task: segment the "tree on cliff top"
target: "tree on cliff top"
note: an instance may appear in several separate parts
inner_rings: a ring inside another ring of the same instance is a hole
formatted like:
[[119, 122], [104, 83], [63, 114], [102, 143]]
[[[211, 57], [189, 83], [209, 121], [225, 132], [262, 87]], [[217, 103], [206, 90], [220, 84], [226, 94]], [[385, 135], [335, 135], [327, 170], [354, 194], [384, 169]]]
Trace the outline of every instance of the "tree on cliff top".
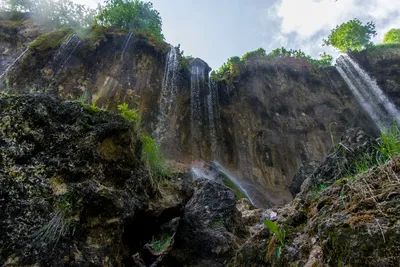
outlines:
[[400, 43], [400, 28], [398, 29], [392, 29], [385, 34], [384, 38], [383, 43]]
[[323, 39], [324, 45], [331, 45], [338, 49], [342, 52], [355, 51], [359, 51], [372, 45], [371, 38], [376, 36], [375, 25], [373, 22], [369, 22], [365, 25], [358, 19], [354, 19], [347, 22], [337, 26], [335, 29], [331, 30], [331, 34], [329, 35], [327, 40]]
[[115, 26], [130, 30], [135, 30], [144, 31], [162, 38], [164, 38], [161, 32], [162, 30], [162, 21], [159, 12], [153, 8], [153, 4], [150, 2], [145, 2], [138, 0], [110, 0], [105, 2], [105, 5], [98, 16], [96, 18], [97, 23], [106, 26]]

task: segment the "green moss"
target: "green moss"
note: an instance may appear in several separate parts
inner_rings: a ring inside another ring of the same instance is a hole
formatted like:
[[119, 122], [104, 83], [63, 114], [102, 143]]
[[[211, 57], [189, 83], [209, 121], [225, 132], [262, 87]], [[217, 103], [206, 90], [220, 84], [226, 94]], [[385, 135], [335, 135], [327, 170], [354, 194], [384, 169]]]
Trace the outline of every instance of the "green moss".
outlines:
[[87, 104], [82, 104], [82, 105], [85, 109], [86, 110], [91, 114], [98, 112], [101, 110], [99, 107], [94, 104], [91, 105]]
[[50, 32], [41, 35], [31, 44], [30, 48], [36, 51], [47, 51], [55, 49], [56, 47], [60, 45], [60, 44], [69, 33], [70, 35], [70, 29], [63, 28], [61, 29], [57, 29]]
[[156, 253], [159, 253], [164, 251], [170, 246], [172, 239], [172, 237], [167, 235], [165, 236], [163, 236], [159, 239], [155, 239], [153, 238], [151, 245], [151, 246]]
[[234, 190], [236, 197], [237, 200], [244, 198], [248, 198], [247, 197], [240, 189], [235, 183], [226, 176], [225, 175], [223, 181], [225, 185]]

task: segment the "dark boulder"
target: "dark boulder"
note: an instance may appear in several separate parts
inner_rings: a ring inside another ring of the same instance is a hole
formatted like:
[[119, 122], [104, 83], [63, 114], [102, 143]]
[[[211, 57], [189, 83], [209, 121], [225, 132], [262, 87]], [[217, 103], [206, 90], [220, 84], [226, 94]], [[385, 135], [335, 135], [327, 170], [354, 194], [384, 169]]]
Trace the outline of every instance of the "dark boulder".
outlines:
[[199, 180], [194, 194], [192, 198], [187, 204], [185, 208], [183, 217], [176, 235], [175, 246], [173, 254], [180, 263], [184, 263], [188, 266], [225, 266], [228, 261], [233, 255], [238, 246], [237, 240], [244, 232], [240, 219], [240, 214], [236, 208], [236, 201], [234, 191], [224, 185], [208, 180]]

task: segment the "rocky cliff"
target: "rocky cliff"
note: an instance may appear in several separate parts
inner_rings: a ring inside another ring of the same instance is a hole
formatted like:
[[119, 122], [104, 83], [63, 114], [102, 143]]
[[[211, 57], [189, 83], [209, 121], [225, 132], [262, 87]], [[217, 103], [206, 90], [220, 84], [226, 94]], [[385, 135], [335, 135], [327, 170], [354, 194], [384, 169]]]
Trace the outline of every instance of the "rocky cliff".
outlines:
[[[142, 33], [133, 33], [96, 26], [84, 33], [73, 34], [70, 30], [47, 31], [36, 39], [20, 59], [17, 53], [7, 54], [7, 62], [18, 59], [3, 77], [2, 86], [8, 93], [39, 92], [51, 93], [68, 100], [80, 99], [115, 112], [118, 104], [127, 103], [131, 107], [139, 110], [145, 130], [158, 140], [168, 159], [186, 165], [199, 160], [217, 160], [235, 174], [252, 197], [253, 203], [262, 206], [281, 205], [291, 200], [288, 188], [296, 169], [302, 164], [311, 160], [321, 160], [332, 144], [331, 135], [337, 139], [347, 127], [360, 126], [373, 131], [369, 118], [359, 106], [338, 73], [334, 68], [319, 69], [301, 59], [266, 60], [262, 59], [249, 61], [240, 71], [240, 75], [231, 81], [223, 80], [213, 84], [208, 77], [210, 70], [206, 63], [198, 59], [188, 59], [181, 56], [177, 50], [160, 40]], [[7, 46], [12, 47], [12, 42], [6, 40]]]
[[[0, 264], [7, 266], [329, 266], [396, 266], [399, 260], [399, 206], [398, 157], [359, 175], [351, 175], [360, 156], [375, 152], [377, 127], [360, 105], [335, 67], [317, 68], [305, 60], [289, 58], [272, 59], [267, 57], [248, 60], [235, 73], [216, 80], [209, 79], [210, 67], [200, 59], [183, 57], [180, 51], [161, 40], [140, 32], [129, 32], [97, 26], [75, 33], [68, 29], [46, 29], [35, 26], [28, 18], [18, 23], [5, 19], [0, 20], [1, 52], [0, 69], [0, 211]], [[351, 55], [379, 84], [393, 102], [397, 103], [399, 48], [391, 46]], [[172, 166], [173, 174], [153, 177], [143, 157], [142, 134], [150, 134], [156, 139]], [[133, 124], [116, 114], [118, 105], [123, 103], [138, 111], [142, 120]], [[279, 234], [259, 223], [263, 219], [273, 220]], [[364, 129], [347, 130], [358, 125]], [[273, 210], [259, 209], [273, 206]]]

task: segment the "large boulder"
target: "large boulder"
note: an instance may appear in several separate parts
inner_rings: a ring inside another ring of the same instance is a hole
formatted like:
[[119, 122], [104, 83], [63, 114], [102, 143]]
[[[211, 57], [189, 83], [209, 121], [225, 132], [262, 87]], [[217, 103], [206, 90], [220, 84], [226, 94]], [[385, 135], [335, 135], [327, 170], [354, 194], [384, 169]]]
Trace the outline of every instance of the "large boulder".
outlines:
[[131, 266], [135, 263], [132, 255], [143, 251], [143, 246], [150, 241], [163, 224], [180, 215], [183, 208], [192, 191], [182, 183], [165, 180], [155, 184], [141, 158], [141, 143], [131, 124], [122, 117], [74, 102], [64, 102], [47, 95], [25, 96], [0, 96], [0, 265], [13, 266], [33, 265], [38, 266]]
[[179, 263], [185, 263], [185, 266], [225, 266], [228, 261], [233, 255], [238, 246], [239, 239], [245, 232], [240, 220], [240, 214], [236, 208], [236, 203], [235, 194], [233, 190], [221, 184], [208, 180], [202, 180], [197, 181], [197, 187], [191, 200], [187, 203], [182, 220], [176, 235], [175, 246], [173, 253]]

